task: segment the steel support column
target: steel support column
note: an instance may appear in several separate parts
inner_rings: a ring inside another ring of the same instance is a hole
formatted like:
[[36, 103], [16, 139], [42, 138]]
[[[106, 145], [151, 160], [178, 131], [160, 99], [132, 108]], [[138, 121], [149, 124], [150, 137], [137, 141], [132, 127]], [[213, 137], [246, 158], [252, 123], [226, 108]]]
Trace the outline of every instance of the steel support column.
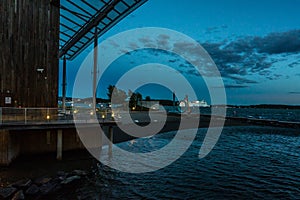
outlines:
[[97, 84], [97, 74], [98, 66], [97, 68], [98, 62], [98, 31], [97, 26], [95, 26], [94, 41], [94, 60], [93, 77], [93, 109], [95, 112], [96, 106], [96, 100]]
[[66, 81], [66, 57], [64, 57], [63, 60], [63, 70], [62, 85], [62, 108], [64, 114], [66, 110], [66, 84], [67, 86]]

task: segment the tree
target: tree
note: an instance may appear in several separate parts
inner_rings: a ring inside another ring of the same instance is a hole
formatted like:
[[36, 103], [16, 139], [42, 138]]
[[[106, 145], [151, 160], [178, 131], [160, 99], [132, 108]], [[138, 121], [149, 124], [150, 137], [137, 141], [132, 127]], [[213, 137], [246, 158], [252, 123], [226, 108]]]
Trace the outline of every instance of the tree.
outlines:
[[[127, 96], [126, 92], [120, 89], [119, 89], [112, 85], [109, 85], [108, 87], [108, 91], [107, 95], [111, 103], [116, 104], [122, 104], [124, 103], [126, 98], [127, 98]], [[113, 103], [112, 101], [113, 99]]]
[[151, 97], [150, 96], [146, 96], [145, 99], [147, 101], [151, 101]]
[[111, 101], [112, 96], [113, 92], [113, 91], [115, 88], [115, 86], [111, 85], [109, 85], [107, 89], [108, 89], [108, 91], [107, 95], [109, 100]]
[[138, 102], [142, 101], [142, 94], [141, 94], [137, 92], [138, 93], [131, 92], [129, 91], [130, 98], [129, 103], [129, 107], [134, 108], [132, 107], [137, 107], [138, 103]]

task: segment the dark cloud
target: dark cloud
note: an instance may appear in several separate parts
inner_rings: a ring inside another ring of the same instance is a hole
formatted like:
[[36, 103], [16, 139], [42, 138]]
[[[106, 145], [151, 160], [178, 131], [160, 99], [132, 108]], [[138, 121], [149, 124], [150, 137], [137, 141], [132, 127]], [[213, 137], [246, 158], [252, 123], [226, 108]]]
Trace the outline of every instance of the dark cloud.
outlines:
[[[236, 85], [226, 84], [223, 86], [227, 89], [238, 89], [247, 88], [250, 86], [246, 85]], [[216, 88], [224, 88], [221, 86], [216, 86], [218, 87], [213, 87]]]
[[282, 76], [283, 78], [283, 75], [277, 74], [272, 74], [272, 76], [267, 76], [266, 78], [270, 80], [279, 80]]
[[219, 33], [223, 31], [223, 30], [228, 28], [228, 26], [226, 25], [221, 25], [223, 26], [218, 26], [210, 27], [205, 30], [205, 34], [210, 34]]
[[144, 46], [152, 48], [156, 48], [157, 46], [157, 42], [156, 42], [149, 38], [143, 37], [145, 38], [139, 38], [139, 42]]
[[258, 53], [278, 54], [285, 53], [291, 53], [300, 52], [300, 30], [292, 30], [292, 31], [276, 33], [272, 33], [264, 37], [255, 37], [251, 42], [252, 46], [257, 49]]
[[170, 38], [170, 36], [165, 34], [160, 34], [158, 37], [159, 40], [169, 40]]
[[288, 67], [293, 68], [297, 66], [300, 66], [300, 62], [294, 62], [289, 64], [288, 63]]
[[259, 82], [252, 80], [251, 80], [244, 77], [233, 75], [228, 74], [225, 76], [222, 77], [229, 78], [231, 80], [235, 81], [237, 85], [238, 84], [255, 84]]
[[[244, 87], [244, 84], [257, 84], [258, 82], [245, 77], [253, 75], [259, 75], [264, 77], [269, 80], [277, 80], [285, 77], [279, 74], [274, 74], [272, 67], [276, 63], [288, 60], [290, 56], [300, 52], [300, 30], [290, 30], [292, 31], [274, 33], [261, 37], [256, 36], [238, 37], [234, 40], [226, 40], [218, 42], [206, 42], [202, 43], [203, 48], [207, 51], [217, 66], [222, 76], [233, 83]], [[170, 63], [174, 63], [179, 71], [194, 76], [200, 76], [199, 74], [192, 64], [179, 59], [172, 53], [168, 51], [163, 51], [156, 48], [163, 47], [172, 50], [180, 54], [191, 56], [195, 58], [195, 62], [191, 63], [201, 65], [201, 61], [197, 62], [197, 58], [201, 57], [198, 46], [192, 43], [181, 41], [179, 41], [171, 45], [169, 36], [161, 34], [154, 39], [150, 38], [140, 38], [139, 41], [142, 44], [130, 44], [131, 48], [141, 45], [146, 45], [153, 48], [144, 52], [158, 57], [162, 55], [169, 56], [168, 61]], [[226, 25], [219, 27], [211, 27], [206, 30], [212, 32], [228, 28]], [[290, 62], [290, 63], [282, 67], [293, 67], [300, 66], [300, 61]]]
[[300, 92], [289, 92], [289, 94], [299, 94], [300, 96]]
[[219, 27], [215, 26], [217, 27], [210, 27], [205, 30], [205, 34], [208, 34], [219, 33], [220, 31]]
[[246, 88], [250, 86], [245, 85], [225, 85], [225, 88], [229, 89], [233, 89]]
[[214, 27], [209, 27], [205, 30], [210, 31], [214, 31], [219, 29], [220, 28], [216, 26]]
[[[287, 60], [291, 54], [300, 52], [300, 30], [294, 30], [290, 31], [277, 33], [272, 33], [264, 37], [241, 37], [232, 41], [223, 40], [225, 41], [215, 43], [207, 42], [203, 43], [202, 45], [210, 55], [219, 69], [223, 77], [228, 77], [228, 75], [233, 75], [244, 76], [254, 74], [258, 74], [262, 76], [266, 76], [267, 79], [272, 80], [276, 80], [282, 77], [272, 73], [271, 67], [278, 62]], [[290, 67], [294, 67], [300, 65], [300, 62], [294, 62], [288, 65]], [[279, 58], [274, 58], [270, 59], [270, 55], [275, 55]]]
[[194, 76], [198, 77], [201, 76], [197, 70], [195, 69], [190, 69], [186, 70], [185, 74]]
[[170, 47], [169, 40], [170, 38], [171, 37], [165, 34], [160, 34], [157, 38], [157, 40], [158, 48], [169, 49]]
[[170, 59], [169, 61], [170, 63], [174, 63], [178, 61], [177, 59]]

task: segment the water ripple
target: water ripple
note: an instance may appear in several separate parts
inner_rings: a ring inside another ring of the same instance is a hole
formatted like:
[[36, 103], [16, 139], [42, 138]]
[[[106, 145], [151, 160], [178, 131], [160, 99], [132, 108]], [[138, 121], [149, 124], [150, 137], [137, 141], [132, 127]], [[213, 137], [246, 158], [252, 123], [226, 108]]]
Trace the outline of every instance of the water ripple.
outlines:
[[[129, 174], [116, 171], [101, 165], [97, 167], [98, 174], [95, 181], [100, 185], [101, 191], [101, 198], [108, 199], [124, 198], [129, 199], [258, 199], [262, 198], [267, 199], [276, 199], [280, 198], [289, 199], [300, 199], [300, 170], [299, 166], [300, 162], [300, 139], [298, 135], [291, 133], [296, 130], [282, 129], [277, 129], [273, 132], [272, 128], [260, 127], [227, 127], [224, 130], [219, 141], [212, 152], [206, 157], [200, 160], [197, 155], [205, 134], [206, 129], [200, 129], [196, 139], [187, 152], [178, 160], [166, 168], [154, 172], [142, 174]], [[157, 135], [150, 139], [145, 137], [131, 147], [133, 151], [138, 150], [147, 152], [148, 148], [152, 149], [166, 145], [174, 135], [174, 131], [173, 132]], [[131, 143], [124, 143], [119, 145], [125, 148]], [[93, 188], [90, 187], [85, 189], [93, 192]], [[94, 191], [96, 194], [100, 191]]]

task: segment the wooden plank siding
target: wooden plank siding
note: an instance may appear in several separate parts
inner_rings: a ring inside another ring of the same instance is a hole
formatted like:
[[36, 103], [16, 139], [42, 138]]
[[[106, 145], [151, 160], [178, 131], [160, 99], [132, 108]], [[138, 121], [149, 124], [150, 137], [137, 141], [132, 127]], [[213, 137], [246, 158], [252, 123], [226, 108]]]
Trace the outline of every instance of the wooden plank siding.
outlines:
[[[1, 97], [0, 106], [5, 106], [4, 101], [4, 97], [8, 95], [7, 92], [9, 91], [13, 98], [12, 106], [33, 107], [57, 107], [58, 85], [58, 63], [59, 41], [59, 7], [53, 4], [51, 0], [1, 0], [0, 4], [0, 89]], [[42, 73], [37, 71], [38, 67], [45, 69]]]

